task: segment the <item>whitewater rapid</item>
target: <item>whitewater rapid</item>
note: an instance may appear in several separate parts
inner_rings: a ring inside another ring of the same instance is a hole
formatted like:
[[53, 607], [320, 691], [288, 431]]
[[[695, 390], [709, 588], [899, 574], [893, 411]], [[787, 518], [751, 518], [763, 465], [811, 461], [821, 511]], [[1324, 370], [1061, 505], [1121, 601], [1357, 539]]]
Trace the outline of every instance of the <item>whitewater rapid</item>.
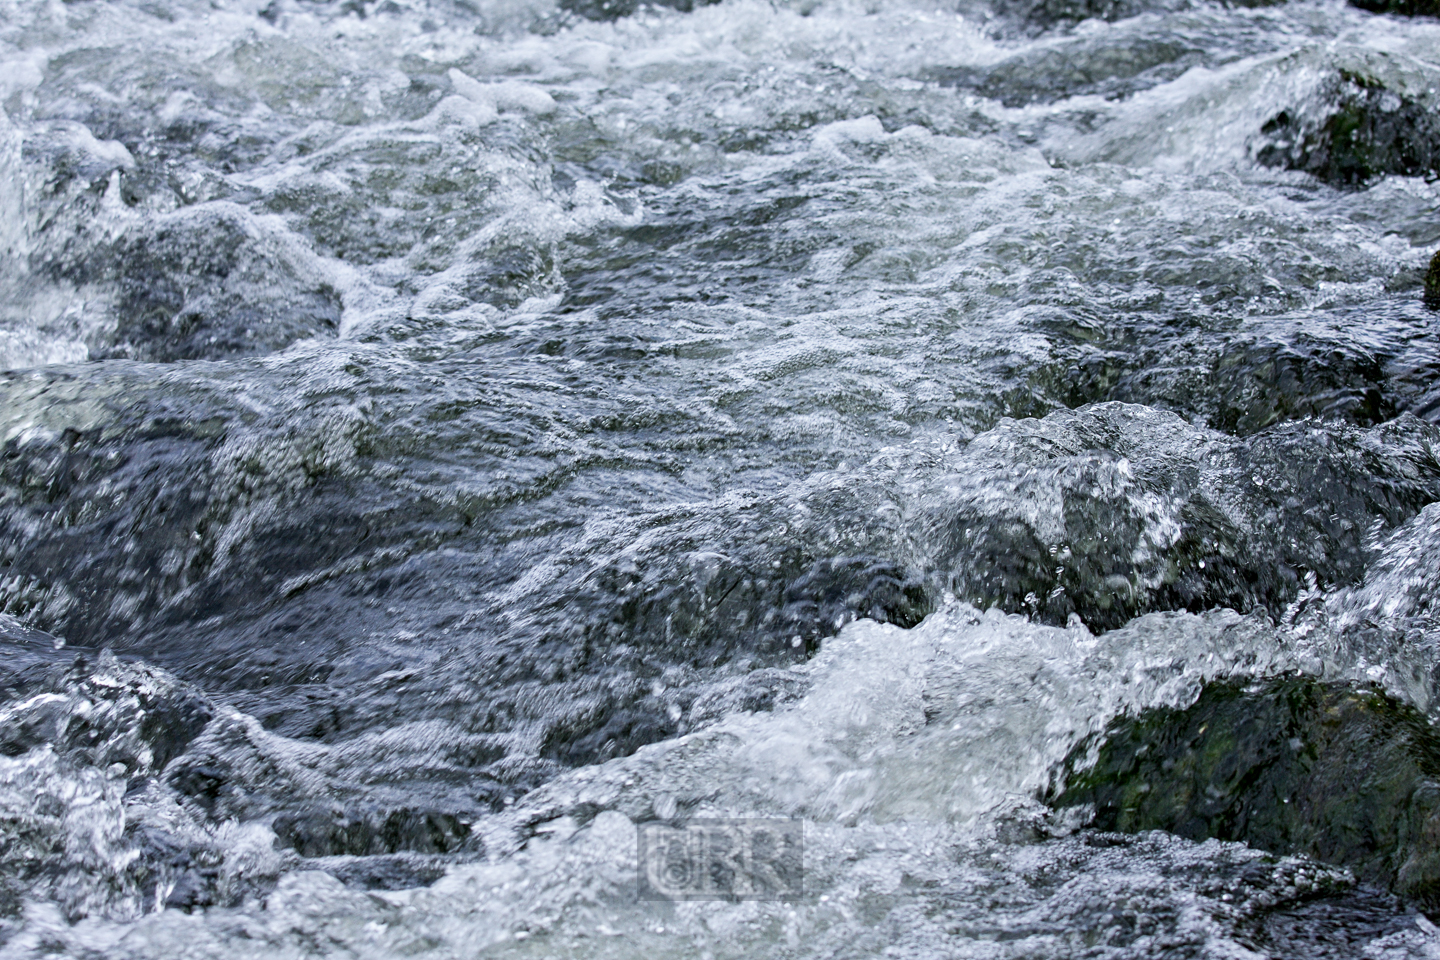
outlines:
[[[82, 0], [0, 3], [0, 957], [1278, 957], [1425, 956], [1440, 950], [1430, 921], [1330, 864], [1170, 834], [1102, 835], [1040, 802], [1068, 754], [1120, 715], [1193, 703], [1208, 679], [1302, 675], [1376, 687], [1436, 718], [1440, 580], [1440, 339], [1418, 291], [1440, 236], [1440, 186], [1418, 164], [1440, 85], [1440, 20], [1376, 15], [1331, 0], [1253, 7], [1164, 1], [1098, 19], [1037, 19], [1014, 4], [742, 0], [592, 19], [544, 0]], [[639, 902], [636, 825], [676, 817], [770, 817], [804, 821], [806, 897], [792, 902]], [[1356, 102], [1400, 154], [1362, 175], [1306, 145]]]

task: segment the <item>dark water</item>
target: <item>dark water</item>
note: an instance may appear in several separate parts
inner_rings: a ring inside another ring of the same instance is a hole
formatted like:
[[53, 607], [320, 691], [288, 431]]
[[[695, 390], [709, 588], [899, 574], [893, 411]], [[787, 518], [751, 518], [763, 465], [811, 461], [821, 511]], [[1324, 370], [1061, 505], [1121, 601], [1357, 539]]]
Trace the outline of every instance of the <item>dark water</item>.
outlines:
[[[1419, 289], [1440, 232], [1440, 20], [1381, 17], [1329, 1], [1247, 9], [1200, 2], [1087, 8], [733, 0], [688, 12], [514, 2], [11, 2], [0, 5], [0, 577], [0, 956], [1133, 957], [1432, 956], [1434, 927], [1334, 868], [1230, 844], [1077, 832], [1031, 799], [1074, 745], [1123, 711], [1192, 702], [1205, 678], [1293, 671], [1378, 684], [1434, 716], [1440, 685], [1440, 335]], [[686, 814], [805, 817], [809, 900], [799, 903], [636, 904], [634, 822]]]

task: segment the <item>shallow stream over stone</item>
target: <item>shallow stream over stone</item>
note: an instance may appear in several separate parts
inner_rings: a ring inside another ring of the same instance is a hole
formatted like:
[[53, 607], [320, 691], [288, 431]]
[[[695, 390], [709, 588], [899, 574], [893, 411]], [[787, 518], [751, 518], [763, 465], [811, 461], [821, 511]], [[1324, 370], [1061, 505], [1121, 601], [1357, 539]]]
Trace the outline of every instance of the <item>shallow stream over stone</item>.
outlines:
[[[783, 0], [658, 7], [596, 0], [0, 0], [0, 957], [1274, 958], [1440, 956], [1426, 901], [1304, 854], [1164, 832], [1113, 833], [1043, 801], [1118, 717], [1185, 715], [1209, 687], [1304, 675], [1341, 699], [1387, 696], [1418, 730], [1440, 718], [1440, 315], [1421, 298], [1440, 226], [1440, 18], [1371, 13], [1339, 2]], [[789, 901], [637, 901], [636, 824], [690, 816], [803, 819], [806, 894]]]

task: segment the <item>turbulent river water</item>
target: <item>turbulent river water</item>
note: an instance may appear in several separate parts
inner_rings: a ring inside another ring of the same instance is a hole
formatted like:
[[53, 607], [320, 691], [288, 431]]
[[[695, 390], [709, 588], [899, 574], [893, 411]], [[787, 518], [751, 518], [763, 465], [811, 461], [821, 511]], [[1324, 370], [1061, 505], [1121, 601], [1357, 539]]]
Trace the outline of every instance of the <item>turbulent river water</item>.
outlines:
[[[2, 0], [0, 36], [0, 828], [0, 957], [1437, 957], [1440, 935], [1423, 916], [1335, 866], [1219, 840], [1100, 833], [1040, 803], [1068, 752], [1121, 714], [1194, 702], [1207, 679], [1296, 674], [1379, 687], [1433, 717], [1440, 713], [1440, 319], [1420, 302], [1426, 267], [1440, 237], [1440, 20], [1374, 14], [1329, 0], [1253, 8], [1200, 1], [1077, 5], [901, 0], [732, 0], [688, 10], [537, 0]], [[724, 815], [804, 820], [805, 896], [788, 901], [637, 901], [637, 823]]]

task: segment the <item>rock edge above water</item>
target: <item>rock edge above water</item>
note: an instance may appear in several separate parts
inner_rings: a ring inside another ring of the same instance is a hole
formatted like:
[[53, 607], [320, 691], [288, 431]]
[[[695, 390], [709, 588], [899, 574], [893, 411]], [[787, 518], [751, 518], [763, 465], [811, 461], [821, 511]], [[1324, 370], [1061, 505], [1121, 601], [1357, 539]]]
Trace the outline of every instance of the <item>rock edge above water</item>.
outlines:
[[1120, 719], [1070, 752], [1046, 801], [1058, 809], [1094, 804], [1094, 827], [1126, 833], [1160, 829], [1191, 839], [1237, 840], [1274, 853], [1300, 853], [1350, 868], [1362, 882], [1378, 883], [1430, 912], [1440, 907], [1440, 736], [1420, 712], [1374, 689], [1304, 678], [1283, 678], [1251, 683], [1228, 681], [1207, 684], [1194, 705], [1184, 710], [1161, 708]]

